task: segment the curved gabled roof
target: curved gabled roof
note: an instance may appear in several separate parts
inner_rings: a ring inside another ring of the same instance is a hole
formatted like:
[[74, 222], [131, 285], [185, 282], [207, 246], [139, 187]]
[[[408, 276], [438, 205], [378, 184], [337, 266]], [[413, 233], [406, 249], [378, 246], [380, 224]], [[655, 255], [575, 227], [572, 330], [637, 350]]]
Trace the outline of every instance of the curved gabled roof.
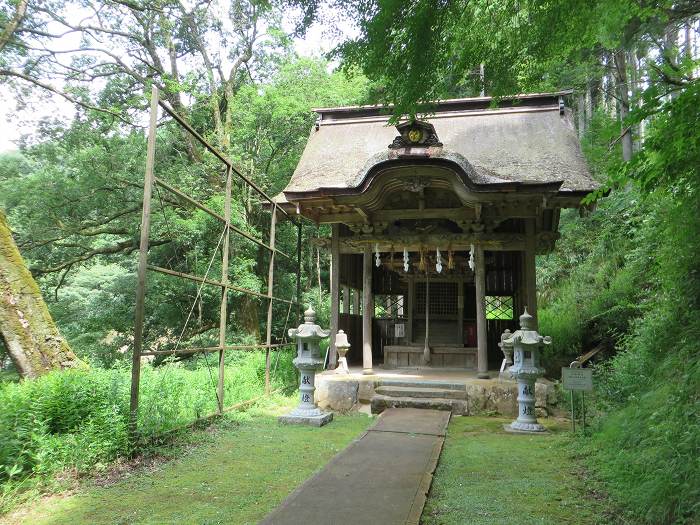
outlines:
[[488, 98], [450, 100], [439, 103], [432, 114], [422, 119], [433, 125], [442, 145], [419, 148], [389, 149], [390, 145], [398, 133], [378, 107], [337, 108], [319, 109], [319, 122], [311, 132], [308, 142], [291, 180], [283, 192], [288, 201], [329, 194], [356, 193], [375, 166], [410, 156], [447, 161], [470, 168], [464, 172], [475, 185], [496, 188], [505, 183], [547, 184], [561, 182], [560, 193], [587, 193], [600, 186], [591, 176], [579, 146], [579, 142], [568, 111], [560, 109], [560, 97], [563, 93], [524, 95], [501, 101], [498, 108], [487, 109], [494, 102]]

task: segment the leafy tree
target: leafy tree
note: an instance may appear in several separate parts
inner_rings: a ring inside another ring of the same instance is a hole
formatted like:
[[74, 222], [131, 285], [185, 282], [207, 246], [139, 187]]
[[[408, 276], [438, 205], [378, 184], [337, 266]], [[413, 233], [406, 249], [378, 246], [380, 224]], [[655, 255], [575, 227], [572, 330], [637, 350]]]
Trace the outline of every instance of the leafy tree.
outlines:
[[[121, 358], [130, 347], [135, 265], [142, 194], [145, 141], [141, 132], [115, 132], [102, 119], [84, 115], [67, 126], [44, 127], [45, 140], [10, 156], [0, 156], [0, 183], [2, 202], [15, 226], [15, 235], [32, 271], [52, 298], [52, 313], [81, 354], [96, 363], [109, 364]], [[327, 62], [288, 56], [265, 84], [244, 84], [230, 106], [236, 117], [230, 150], [235, 162], [263, 189], [273, 195], [283, 188], [301, 153], [314, 120], [310, 107], [321, 104], [347, 104], [364, 100], [366, 81], [361, 77], [349, 78], [341, 73], [329, 73]], [[214, 219], [158, 187], [154, 189], [150, 262], [157, 266], [218, 279], [221, 271], [221, 225]], [[219, 290], [205, 285], [198, 294], [198, 284], [149, 273], [146, 344], [155, 349], [171, 349], [182, 336], [182, 344], [206, 346], [217, 343]], [[223, 208], [221, 163], [203, 150], [197, 163], [190, 162], [182, 147], [178, 128], [167, 120], [159, 126], [155, 174], [222, 214]], [[230, 258], [232, 284], [265, 294], [268, 258], [267, 251], [233, 234]], [[264, 305], [262, 300], [233, 292], [230, 298], [231, 332], [228, 337], [238, 342], [260, 337]], [[232, 223], [259, 239], [268, 235], [270, 216], [255, 193], [235, 184]], [[296, 285], [296, 228], [284, 222], [277, 227], [277, 247], [293, 258], [277, 257], [275, 295], [293, 299]], [[275, 304], [273, 335], [280, 338], [286, 325], [296, 319], [286, 304]], [[204, 126], [200, 103], [194, 103], [191, 114]]]

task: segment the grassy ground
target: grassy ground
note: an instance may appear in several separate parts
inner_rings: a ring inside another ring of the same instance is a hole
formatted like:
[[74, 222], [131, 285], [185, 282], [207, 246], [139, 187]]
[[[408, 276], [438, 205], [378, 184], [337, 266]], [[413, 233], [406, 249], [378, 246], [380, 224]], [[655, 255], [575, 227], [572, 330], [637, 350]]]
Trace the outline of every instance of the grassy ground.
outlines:
[[[170, 460], [154, 468], [138, 468], [106, 486], [99, 486], [108, 476], [83, 482], [73, 491], [47, 497], [21, 508], [0, 522], [5, 525], [22, 523], [43, 524], [159, 524], [182, 523], [205, 524], [232, 523], [239, 524], [256, 523], [281, 502], [287, 495], [366, 429], [372, 420], [363, 415], [337, 416], [333, 423], [320, 429], [277, 425], [276, 415], [291, 405], [295, 399], [283, 398], [277, 402], [227, 417], [212, 428], [193, 432], [187, 443], [210, 442], [204, 445], [175, 447], [163, 455]], [[472, 524], [572, 524], [581, 525], [616, 522], [605, 515], [606, 500], [595, 497], [566, 445], [567, 439], [560, 426], [552, 424], [550, 434], [539, 436], [514, 435], [503, 432], [502, 426], [507, 420], [495, 418], [455, 417], [452, 422], [421, 523], [425, 525]]]
[[25, 523], [40, 524], [167, 524], [171, 523], [214, 524], [239, 524], [256, 523], [283, 500], [291, 491], [361, 433], [372, 420], [365, 415], [337, 416], [332, 424], [319, 429], [293, 426], [283, 427], [278, 425], [275, 416], [283, 407], [276, 405], [250, 410], [245, 414], [231, 417], [220, 423], [216, 431], [201, 431], [202, 438], [209, 437], [210, 443], [190, 450], [178, 458], [163, 465], [154, 472], [138, 472], [107, 487], [97, 487], [93, 481], [84, 483], [75, 493], [51, 496], [17, 511], [0, 523], [7, 524]]
[[450, 424], [447, 438], [422, 518], [424, 525], [468, 524], [473, 525], [515, 523], [519, 525], [615, 523], [605, 513], [605, 500], [594, 496], [588, 483], [583, 480], [583, 471], [572, 458], [561, 426], [551, 424], [551, 434], [533, 436], [508, 434], [503, 431], [503, 424], [511, 420], [495, 418], [455, 417]]

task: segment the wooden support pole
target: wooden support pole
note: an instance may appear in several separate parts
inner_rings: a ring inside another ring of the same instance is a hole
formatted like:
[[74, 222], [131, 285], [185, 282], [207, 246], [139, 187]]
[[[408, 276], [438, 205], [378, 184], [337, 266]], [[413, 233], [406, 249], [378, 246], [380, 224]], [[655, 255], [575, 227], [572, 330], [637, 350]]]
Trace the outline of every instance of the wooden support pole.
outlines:
[[489, 379], [488, 366], [487, 337], [487, 326], [485, 302], [485, 256], [483, 246], [475, 245], [475, 273], [477, 332], [477, 377], [483, 379]]
[[[268, 306], [266, 328], [266, 340], [265, 377], [265, 390], [269, 395], [270, 389], [270, 371], [271, 357], [270, 350], [272, 331], [273, 303], [274, 269], [275, 255], [275, 251], [271, 251], [270, 254], [268, 272], [268, 287], [267, 292], [268, 302]], [[272, 208], [270, 232], [270, 246], [274, 249], [275, 246], [277, 205], [273, 204]]]
[[337, 365], [337, 352], [335, 344], [335, 338], [338, 331], [339, 317], [339, 303], [340, 287], [339, 282], [340, 266], [339, 262], [340, 258], [339, 253], [339, 224], [332, 224], [331, 249], [330, 285], [331, 305], [330, 334], [329, 359], [328, 369], [335, 369]]
[[[219, 345], [222, 349], [219, 353], [218, 359], [219, 363], [217, 390], [217, 406], [219, 414], [223, 414], [224, 404], [225, 357], [224, 349], [226, 342], [227, 314], [228, 288], [224, 287], [221, 291], [219, 334]], [[222, 253], [222, 260], [221, 281], [224, 285], [228, 285], [229, 248], [230, 244], [231, 197], [232, 185], [232, 175], [231, 168], [228, 167], [226, 173], [226, 183], [224, 209], [225, 229], [223, 240]], [[274, 251], [270, 253], [274, 256]]]
[[[535, 327], [538, 327], [537, 304], [536, 277], [536, 247], [537, 245], [535, 227], [535, 219], [526, 221], [526, 249], [524, 253], [524, 265], [526, 298], [525, 305], [528, 311], [535, 321]], [[522, 312], [518, 312], [519, 316]]]
[[372, 285], [372, 253], [370, 244], [364, 247], [363, 260], [363, 288], [362, 321], [363, 343], [363, 374], [373, 374], [372, 353], [372, 326], [373, 308]]
[[144, 193], [141, 224], [139, 258], [137, 274], [138, 278], [136, 294], [134, 336], [134, 344], [132, 358], [132, 366], [130, 400], [129, 432], [133, 444], [136, 438], [140, 376], [141, 355], [143, 344], [143, 333], [145, 313], [145, 298], [148, 248], [149, 246], [151, 203], [154, 175], [153, 176], [158, 110], [158, 88], [154, 85], [152, 89], [150, 111], [150, 118], [144, 186]]
[[353, 315], [360, 315], [360, 294], [359, 290], [355, 289], [353, 289], [353, 296], [352, 301], [353, 309], [352, 311]]

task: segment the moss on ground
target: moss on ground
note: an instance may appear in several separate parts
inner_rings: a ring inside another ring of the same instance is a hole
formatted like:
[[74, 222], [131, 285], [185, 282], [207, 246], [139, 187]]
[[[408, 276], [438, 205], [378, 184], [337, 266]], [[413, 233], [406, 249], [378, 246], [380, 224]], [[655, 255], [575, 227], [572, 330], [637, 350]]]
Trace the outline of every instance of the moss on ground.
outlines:
[[86, 484], [74, 494], [52, 496], [19, 510], [2, 522], [8, 524], [24, 523], [41, 524], [168, 524], [172, 523], [215, 524], [240, 524], [257, 523], [293, 490], [366, 429], [372, 420], [365, 415], [337, 416], [332, 424], [320, 428], [278, 425], [274, 411], [279, 413], [279, 406], [268, 410], [254, 409], [245, 414], [237, 414], [226, 419], [218, 432], [202, 432], [203, 439], [208, 435], [211, 443], [197, 447], [181, 457], [165, 464], [154, 473], [141, 472], [107, 487]]
[[546, 423], [552, 432], [545, 435], [518, 435], [506, 433], [502, 426], [511, 420], [497, 418], [457, 417], [450, 422], [448, 434], [421, 522], [426, 525], [468, 524], [473, 525], [515, 523], [519, 525], [540, 524], [573, 524], [580, 525], [615, 522], [605, 515], [606, 500], [597, 497], [583, 477], [583, 471], [572, 457], [563, 428], [553, 423]]

